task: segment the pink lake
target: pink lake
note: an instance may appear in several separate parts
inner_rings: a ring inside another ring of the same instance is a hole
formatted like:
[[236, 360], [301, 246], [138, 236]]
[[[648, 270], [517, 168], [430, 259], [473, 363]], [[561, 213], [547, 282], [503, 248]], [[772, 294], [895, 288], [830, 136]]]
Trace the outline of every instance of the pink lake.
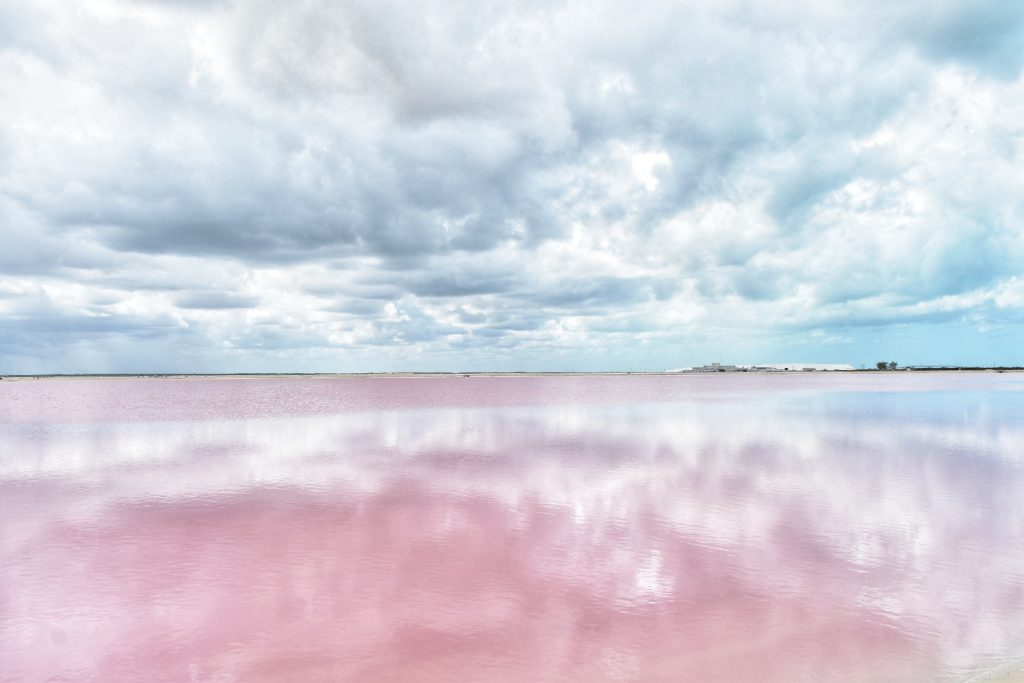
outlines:
[[839, 374], [417, 378], [65, 379], [0, 381], [0, 681], [17, 681], [962, 681], [1024, 656], [1024, 374], [896, 373]]

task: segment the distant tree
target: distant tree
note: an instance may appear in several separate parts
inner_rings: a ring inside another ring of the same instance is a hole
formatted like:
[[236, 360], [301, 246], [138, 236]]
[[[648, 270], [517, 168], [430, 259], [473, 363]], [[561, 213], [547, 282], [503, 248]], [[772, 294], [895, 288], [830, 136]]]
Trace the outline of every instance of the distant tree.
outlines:
[[897, 363], [894, 361], [892, 361], [888, 363], [888, 369], [891, 370], [896, 370], [897, 368]]
[[884, 361], [876, 362], [876, 366], [878, 370], [884, 370], [888, 369], [888, 363]]

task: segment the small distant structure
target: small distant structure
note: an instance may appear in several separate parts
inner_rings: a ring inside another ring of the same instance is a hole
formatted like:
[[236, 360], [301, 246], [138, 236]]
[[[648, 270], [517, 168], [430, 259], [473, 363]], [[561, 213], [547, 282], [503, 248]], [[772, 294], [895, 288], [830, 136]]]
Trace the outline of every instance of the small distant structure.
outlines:
[[671, 370], [670, 372], [706, 373], [729, 372], [806, 372], [829, 371], [853, 371], [854, 367], [848, 364], [793, 363], [787, 364], [732, 365], [731, 364], [712, 363], [707, 365]]
[[717, 362], [709, 365], [691, 368], [693, 372], [731, 372], [744, 371], [747, 369], [734, 365], [723, 365]]
[[767, 371], [797, 371], [801, 372], [822, 371], [852, 371], [855, 369], [853, 365], [847, 364], [823, 363], [790, 363], [788, 364], [769, 364], [758, 366], [755, 369]]

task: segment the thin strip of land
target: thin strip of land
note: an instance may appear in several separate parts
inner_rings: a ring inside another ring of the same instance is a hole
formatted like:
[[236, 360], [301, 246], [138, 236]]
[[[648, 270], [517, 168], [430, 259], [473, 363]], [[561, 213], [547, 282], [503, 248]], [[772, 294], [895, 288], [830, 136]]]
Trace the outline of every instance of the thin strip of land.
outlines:
[[266, 372], [210, 373], [82, 373], [16, 374], [0, 375], [0, 379], [6, 381], [80, 378], [87, 379], [151, 378], [181, 379], [254, 378], [307, 378], [312, 377], [335, 378], [360, 378], [369, 377], [392, 378], [443, 377], [529, 377], [562, 376], [656, 376], [705, 375], [747, 373], [752, 374], [782, 374], [803, 375], [809, 373], [846, 374], [855, 373], [890, 374], [903, 373], [992, 372], [999, 373], [1024, 371], [1024, 366], [962, 366], [922, 367], [909, 366], [895, 370], [881, 370], [873, 368], [830, 370], [815, 370], [797, 369], [787, 370], [754, 368], [714, 372], [702, 370], [656, 371], [447, 371], [343, 372], [338, 373], [322, 372], [303, 373], [299, 372], [277, 373]]

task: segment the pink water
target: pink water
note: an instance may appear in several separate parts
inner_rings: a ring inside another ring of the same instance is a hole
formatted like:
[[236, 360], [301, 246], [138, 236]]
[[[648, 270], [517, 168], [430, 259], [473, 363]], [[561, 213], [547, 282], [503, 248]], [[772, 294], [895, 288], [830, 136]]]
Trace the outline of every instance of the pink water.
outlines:
[[1024, 652], [1024, 374], [872, 374], [397, 379], [85, 379], [0, 382], [0, 680], [25, 681], [959, 681]]

